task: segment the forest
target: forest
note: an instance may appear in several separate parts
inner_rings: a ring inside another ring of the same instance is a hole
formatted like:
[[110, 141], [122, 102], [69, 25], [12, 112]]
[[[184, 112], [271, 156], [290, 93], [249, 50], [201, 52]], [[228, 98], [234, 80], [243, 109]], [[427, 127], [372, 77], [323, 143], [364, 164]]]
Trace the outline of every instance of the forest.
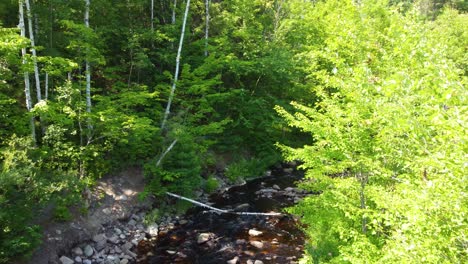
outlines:
[[298, 162], [305, 175], [297, 187], [313, 193], [285, 211], [300, 216], [308, 240], [301, 263], [468, 263], [468, 74], [468, 2], [460, 0], [128, 0], [0, 0], [0, 263], [9, 263], [29, 257], [42, 241], [42, 229], [34, 222], [43, 209], [52, 204], [56, 221], [70, 221], [69, 206], [78, 205], [87, 213], [81, 197], [102, 177], [132, 167], [143, 168], [146, 185], [141, 195], [165, 198], [166, 191], [193, 198], [199, 190], [211, 191], [217, 188], [218, 180], [214, 175], [221, 171], [226, 180], [234, 183], [260, 176], [270, 167], [281, 162]]

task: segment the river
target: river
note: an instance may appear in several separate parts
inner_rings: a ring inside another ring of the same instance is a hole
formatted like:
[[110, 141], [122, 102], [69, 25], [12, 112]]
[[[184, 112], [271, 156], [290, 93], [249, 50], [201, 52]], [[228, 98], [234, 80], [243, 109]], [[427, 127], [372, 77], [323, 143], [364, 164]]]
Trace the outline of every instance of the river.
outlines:
[[202, 264], [237, 263], [259, 264], [264, 263], [296, 263], [303, 254], [305, 241], [305, 236], [301, 230], [299, 219], [282, 211], [282, 209], [292, 205], [306, 195], [306, 193], [293, 187], [295, 182], [302, 178], [302, 173], [292, 168], [278, 168], [272, 171], [272, 176], [253, 180], [241, 186], [232, 187], [227, 191], [210, 196], [209, 204], [217, 208], [236, 211], [261, 212], [284, 212], [282, 216], [251, 216], [213, 213], [204, 208], [199, 207], [190, 209], [179, 223], [166, 232], [160, 232], [155, 243], [149, 245], [139, 245], [139, 263], [146, 264], [177, 263], [198, 263]]

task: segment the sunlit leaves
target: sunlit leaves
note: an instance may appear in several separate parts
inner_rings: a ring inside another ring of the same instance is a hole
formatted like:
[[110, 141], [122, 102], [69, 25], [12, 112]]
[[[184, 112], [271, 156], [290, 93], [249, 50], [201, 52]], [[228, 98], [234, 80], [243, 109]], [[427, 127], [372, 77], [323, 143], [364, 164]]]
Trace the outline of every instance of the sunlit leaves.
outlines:
[[[466, 130], [467, 103], [466, 78], [459, 74], [463, 60], [448, 51], [459, 52], [458, 45], [451, 42], [442, 26], [449, 20], [459, 24], [467, 23], [463, 15], [456, 18], [441, 16], [439, 21], [425, 23], [412, 17], [404, 17], [381, 4], [364, 1], [362, 5], [347, 4], [337, 1], [318, 2], [310, 11], [296, 10], [311, 21], [312, 26], [317, 25], [315, 30], [299, 31], [310, 32], [322, 38], [303, 45], [304, 52], [298, 58], [309, 73], [309, 82], [320, 100], [314, 107], [293, 103], [296, 112], [292, 114], [280, 107], [275, 108], [289, 124], [311, 134], [313, 138], [311, 145], [296, 149], [281, 146], [289, 160], [298, 159], [304, 161], [303, 167], [307, 169], [308, 180], [301, 185], [305, 188], [323, 193], [317, 197], [311, 198], [292, 210], [304, 215], [304, 221], [311, 224], [307, 231], [313, 239], [317, 239], [311, 252], [315, 261], [363, 263], [376, 262], [389, 263], [425, 261], [429, 263], [462, 261], [466, 256], [466, 223], [467, 204], [463, 202], [466, 198], [466, 141], [468, 136]], [[358, 195], [359, 186], [363, 186], [358, 177], [362, 171], [369, 177], [364, 189], [365, 207]], [[332, 223], [322, 224], [329, 214], [335, 216]], [[367, 232], [361, 231], [365, 224]], [[322, 34], [313, 33], [319, 32], [324, 27]]]

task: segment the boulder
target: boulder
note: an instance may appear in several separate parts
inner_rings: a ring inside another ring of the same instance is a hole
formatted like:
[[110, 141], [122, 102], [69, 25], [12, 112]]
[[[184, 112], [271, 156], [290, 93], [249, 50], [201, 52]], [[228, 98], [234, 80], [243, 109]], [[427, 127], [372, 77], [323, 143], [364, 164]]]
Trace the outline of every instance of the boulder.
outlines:
[[227, 264], [237, 264], [239, 260], [239, 257], [237, 256], [232, 259], [227, 261]]
[[263, 233], [264, 232], [253, 229], [250, 229], [248, 232], [249, 235], [252, 236], [259, 236], [263, 234]]
[[202, 244], [210, 240], [215, 235], [211, 233], [202, 233], [200, 234], [199, 234], [197, 238], [197, 242], [198, 244]]
[[84, 254], [82, 249], [79, 247], [75, 247], [73, 250], [72, 248], [72, 252], [74, 255], [81, 256]]
[[262, 242], [258, 241], [250, 241], [249, 244], [258, 249], [262, 249], [264, 245]]
[[150, 225], [149, 225], [146, 230], [146, 234], [147, 233], [151, 236], [157, 236], [158, 234], [159, 229], [157, 228], [159, 228], [158, 224], [154, 223]]
[[97, 243], [100, 241], [106, 240], [106, 238], [105, 234], [100, 234], [93, 236], [92, 240]]
[[60, 256], [60, 260], [61, 264], [74, 264], [74, 261], [71, 259], [65, 256], [62, 256], [61, 258]]
[[94, 252], [93, 248], [89, 245], [86, 245], [84, 249], [84, 254], [86, 257], [90, 257], [92, 256]]

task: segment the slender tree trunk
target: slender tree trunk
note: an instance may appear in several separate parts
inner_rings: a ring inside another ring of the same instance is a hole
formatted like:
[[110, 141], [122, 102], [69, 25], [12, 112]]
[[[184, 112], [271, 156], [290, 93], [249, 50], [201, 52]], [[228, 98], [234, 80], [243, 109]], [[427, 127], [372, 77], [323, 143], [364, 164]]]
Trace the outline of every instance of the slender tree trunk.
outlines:
[[[362, 210], [366, 209], [366, 202], [364, 190], [367, 183], [367, 175], [365, 175], [361, 170], [358, 174], [358, 180], [359, 180], [361, 185], [360, 192], [360, 206]], [[367, 233], [367, 217], [363, 216], [362, 219], [362, 233], [365, 234]]]
[[161, 126], [161, 130], [164, 130], [167, 119], [170, 112], [171, 105], [174, 95], [178, 78], [180, 65], [180, 60], [185, 32], [186, 23], [188, 15], [190, 4], [190, 0], [187, 0], [187, 2], [183, 21], [180, 39], [179, 44], [179, 46], [176, 59], [176, 66], [173, 83], [171, 89], [167, 105]]
[[154, 0], [151, 0], [151, 31], [153, 34], [154, 30]]
[[209, 11], [211, 0], [205, 0], [206, 17], [205, 18], [205, 49], [204, 53], [205, 57], [208, 56], [208, 48], [209, 30], [209, 24], [210, 16]]
[[39, 75], [39, 71], [37, 63], [37, 56], [35, 46], [35, 42], [33, 28], [33, 21], [31, 13], [31, 9], [29, 0], [25, 0], [28, 20], [28, 27], [31, 45], [32, 59], [33, 59], [34, 69], [35, 80], [37, 96], [37, 100], [38, 102], [42, 100], [40, 82]]
[[45, 82], [44, 86], [45, 94], [45, 100], [48, 100], [48, 87], [49, 77], [47, 71], [45, 74]]
[[[29, 113], [30, 110], [31, 112], [32, 106], [32, 101], [31, 97], [30, 88], [29, 74], [25, 69], [24, 73], [25, 93], [26, 107]], [[20, 0], [19, 3], [19, 23], [20, 33], [22, 37], [26, 37], [26, 31], [24, 21], [24, 9], [23, 4], [24, 6], [24, 0]], [[31, 117], [30, 120], [31, 130], [31, 134], [34, 145], [36, 144], [36, 137], [35, 128], [34, 117]], [[22, 64], [25, 65], [26, 63], [26, 48], [22, 48], [21, 50], [22, 54]]]
[[159, 166], [164, 158], [167, 154], [168, 153], [170, 152], [177, 142], [179, 140], [175, 139], [170, 145], [161, 155], [156, 164], [157, 168]]
[[34, 14], [34, 28], [35, 42], [38, 43], [39, 43], [39, 26], [38, 15], [36, 14]]
[[[86, 111], [87, 113], [91, 113], [91, 82], [91, 69], [90, 64], [88, 59], [86, 59], [85, 63], [86, 85]], [[90, 4], [90, 0], [85, 0], [86, 5], [85, 6], [84, 22], [86, 27], [89, 28], [89, 18]], [[90, 120], [89, 118], [87, 122], [88, 130], [88, 142], [91, 141], [93, 128]], [[88, 54], [85, 55], [88, 56]]]
[[176, 20], [176, 12], [177, 0], [174, 0], [173, 8], [172, 13], [172, 18], [171, 20], [172, 24], [175, 24]]

